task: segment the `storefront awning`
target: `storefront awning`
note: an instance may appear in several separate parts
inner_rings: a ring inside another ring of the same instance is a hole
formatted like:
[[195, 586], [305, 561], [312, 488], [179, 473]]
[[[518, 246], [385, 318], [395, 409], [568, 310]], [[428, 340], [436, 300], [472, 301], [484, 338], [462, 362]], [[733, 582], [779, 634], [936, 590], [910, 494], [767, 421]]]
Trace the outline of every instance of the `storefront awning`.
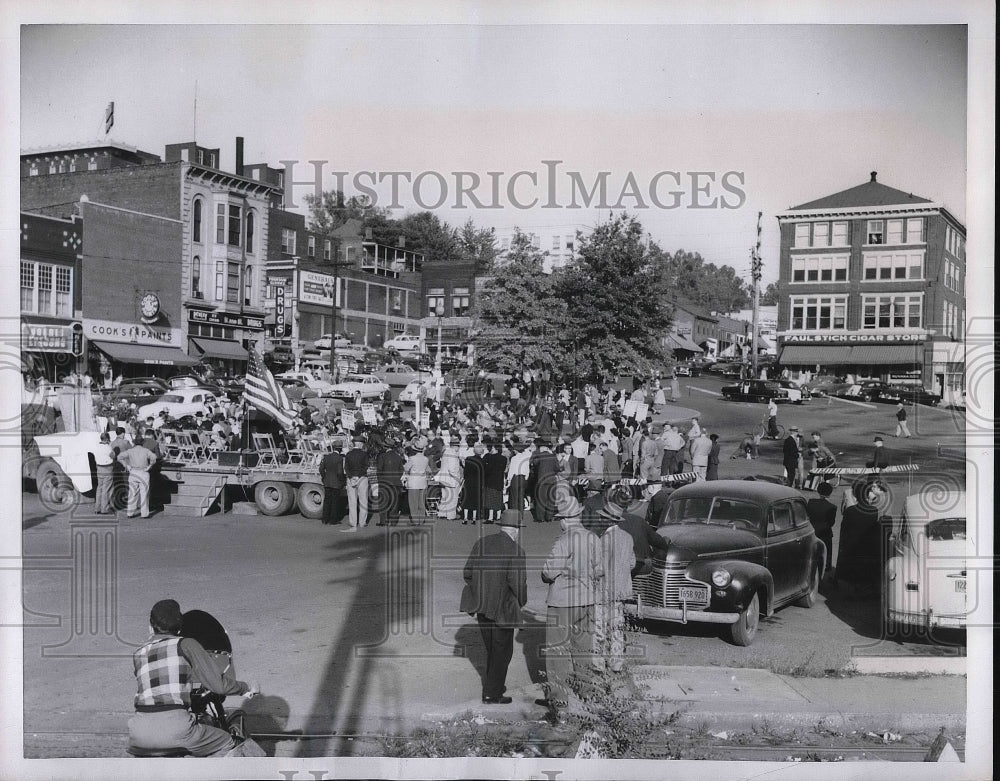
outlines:
[[704, 352], [700, 346], [684, 336], [678, 334], [668, 333], [667, 338], [669, 346], [674, 349], [679, 349], [699, 353]]
[[113, 360], [129, 364], [163, 365], [170, 366], [192, 366], [197, 364], [198, 360], [187, 355], [178, 348], [140, 344], [97, 341], [90, 342]]
[[790, 345], [783, 349], [780, 358], [780, 363], [784, 366], [809, 365], [835, 365], [847, 363], [851, 347], [844, 345]]
[[242, 345], [236, 342], [225, 340], [219, 340], [191, 337], [190, 341], [200, 352], [203, 357], [248, 361], [248, 352]]
[[847, 363], [859, 365], [918, 365], [923, 363], [923, 344], [913, 344], [911, 345], [860, 345], [852, 347]]

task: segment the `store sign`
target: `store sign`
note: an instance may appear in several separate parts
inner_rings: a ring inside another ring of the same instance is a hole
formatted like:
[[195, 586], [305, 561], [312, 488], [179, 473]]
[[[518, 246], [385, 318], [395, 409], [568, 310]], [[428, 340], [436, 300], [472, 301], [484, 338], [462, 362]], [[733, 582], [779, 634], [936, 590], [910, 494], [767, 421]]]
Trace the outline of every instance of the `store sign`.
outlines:
[[253, 317], [217, 312], [209, 312], [194, 310], [189, 310], [189, 322], [226, 326], [257, 330], [262, 330], [264, 326], [264, 321], [262, 317]]
[[[299, 301], [329, 306], [333, 306], [333, 289], [334, 277], [331, 275], [302, 271], [299, 276]], [[340, 277], [338, 284], [337, 307], [342, 306], [344, 282]]]
[[786, 336], [783, 341], [783, 345], [798, 344], [905, 344], [921, 343], [928, 338], [927, 332], [915, 332], [913, 333], [891, 334], [868, 334], [860, 333], [838, 334], [815, 334], [793, 335]]
[[167, 346], [179, 346], [182, 341], [181, 329], [134, 323], [125, 323], [84, 318], [83, 323], [84, 331], [88, 339], [102, 341]]
[[82, 331], [79, 323], [70, 325], [39, 324], [22, 322], [21, 327], [21, 347], [23, 351], [46, 352], [57, 352], [82, 354]]
[[285, 303], [285, 289], [283, 285], [275, 286], [275, 338], [283, 338], [288, 335], [287, 330]]

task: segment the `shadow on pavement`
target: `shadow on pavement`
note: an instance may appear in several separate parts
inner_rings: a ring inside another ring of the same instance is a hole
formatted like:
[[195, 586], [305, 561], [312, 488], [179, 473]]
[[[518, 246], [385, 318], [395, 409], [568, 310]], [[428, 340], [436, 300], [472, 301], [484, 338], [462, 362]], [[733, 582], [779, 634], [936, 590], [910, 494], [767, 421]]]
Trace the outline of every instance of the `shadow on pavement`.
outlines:
[[515, 635], [515, 642], [521, 645], [526, 666], [532, 683], [539, 684], [545, 682], [545, 670], [544, 659], [541, 650], [545, 644], [546, 621], [544, 615], [540, 617], [533, 612], [522, 611], [522, 623]]
[[275, 756], [275, 747], [283, 738], [278, 736], [287, 735], [289, 739], [297, 739], [301, 731], [284, 732], [289, 717], [290, 709], [287, 701], [280, 697], [272, 695], [260, 695], [244, 702], [242, 709], [246, 715], [248, 728], [251, 734], [268, 756]]

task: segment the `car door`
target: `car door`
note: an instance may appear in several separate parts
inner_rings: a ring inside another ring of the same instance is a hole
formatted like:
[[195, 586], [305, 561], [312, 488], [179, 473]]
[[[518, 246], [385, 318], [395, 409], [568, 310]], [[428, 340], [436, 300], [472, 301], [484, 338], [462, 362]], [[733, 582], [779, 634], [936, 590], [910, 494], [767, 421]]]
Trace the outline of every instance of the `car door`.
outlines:
[[796, 562], [798, 566], [795, 590], [804, 591], [809, 588], [814, 556], [813, 551], [815, 540], [812, 527], [808, 517], [805, 501], [801, 499], [792, 499], [791, 504], [793, 524], [796, 534]]
[[766, 539], [766, 565], [772, 576], [774, 587], [774, 601], [780, 603], [793, 593], [799, 590], [797, 581], [801, 567], [798, 561], [801, 557], [799, 542], [801, 536], [794, 526], [792, 505], [790, 501], [781, 501], [773, 503], [767, 512]]

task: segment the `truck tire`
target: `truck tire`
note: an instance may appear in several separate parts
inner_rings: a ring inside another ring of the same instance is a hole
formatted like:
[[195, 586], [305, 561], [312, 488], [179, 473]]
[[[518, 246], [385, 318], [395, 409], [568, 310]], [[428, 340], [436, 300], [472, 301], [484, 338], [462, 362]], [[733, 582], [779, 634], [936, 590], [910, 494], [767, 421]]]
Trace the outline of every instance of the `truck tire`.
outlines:
[[747, 606], [739, 615], [738, 621], [731, 625], [730, 632], [732, 641], [735, 645], [745, 647], [751, 645], [756, 633], [759, 622], [759, 596], [755, 593]]
[[297, 502], [299, 511], [304, 517], [312, 519], [319, 519], [323, 516], [324, 489], [321, 484], [308, 482], [303, 484], [298, 488], [297, 495]]
[[42, 503], [46, 508], [57, 512], [61, 512], [74, 506], [80, 501], [80, 495], [70, 480], [54, 461], [46, 461], [39, 467], [35, 478], [39, 496]]
[[261, 513], [271, 516], [279, 516], [288, 513], [293, 507], [295, 500], [295, 491], [289, 484], [282, 481], [262, 481], [254, 486], [254, 498], [256, 506]]

